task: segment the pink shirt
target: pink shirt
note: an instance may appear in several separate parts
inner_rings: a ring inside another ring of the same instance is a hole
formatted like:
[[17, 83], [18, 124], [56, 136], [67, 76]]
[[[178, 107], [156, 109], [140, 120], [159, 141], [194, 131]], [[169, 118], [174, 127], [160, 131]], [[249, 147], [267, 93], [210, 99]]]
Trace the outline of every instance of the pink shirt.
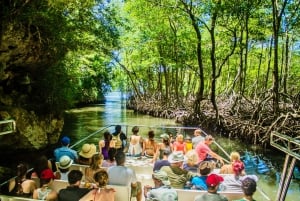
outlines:
[[207, 155], [211, 150], [207, 144], [206, 145], [204, 140], [203, 142], [198, 143], [195, 150], [198, 155], [199, 160], [198, 161], [198, 162], [202, 162], [205, 158], [206, 160]]

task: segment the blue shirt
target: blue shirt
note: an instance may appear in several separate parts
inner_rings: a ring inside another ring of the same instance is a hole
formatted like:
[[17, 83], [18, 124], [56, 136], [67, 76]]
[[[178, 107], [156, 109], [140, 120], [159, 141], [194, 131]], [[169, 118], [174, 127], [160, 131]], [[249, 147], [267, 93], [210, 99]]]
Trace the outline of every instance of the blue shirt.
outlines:
[[61, 147], [54, 150], [54, 154], [56, 162], [59, 162], [59, 160], [62, 156], [66, 155], [68, 156], [75, 162], [78, 158], [77, 152], [73, 150], [68, 147], [64, 146]]
[[206, 182], [207, 176], [196, 176], [192, 178], [191, 183], [194, 189], [201, 190], [207, 190], [207, 187]]

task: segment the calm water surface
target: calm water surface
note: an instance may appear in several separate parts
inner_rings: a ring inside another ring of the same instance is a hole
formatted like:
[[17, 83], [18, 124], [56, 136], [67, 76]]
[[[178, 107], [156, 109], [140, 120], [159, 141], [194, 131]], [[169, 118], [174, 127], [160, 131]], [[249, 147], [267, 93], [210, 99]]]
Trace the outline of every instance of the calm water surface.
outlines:
[[[149, 129], [153, 126], [180, 126], [173, 120], [164, 119], [152, 117], [148, 115], [143, 115], [135, 113], [131, 110], [126, 110], [124, 107], [125, 102], [120, 101], [120, 93], [110, 93], [107, 97], [107, 102], [102, 105], [95, 105], [88, 107], [74, 109], [66, 112], [63, 134], [70, 136], [72, 144], [96, 131], [100, 128], [109, 125], [122, 124], [120, 125], [144, 125], [140, 127], [140, 133], [142, 136], [146, 136]], [[244, 142], [241, 142], [237, 140], [223, 138], [217, 134], [213, 134], [216, 139], [216, 142], [222, 146], [228, 154], [232, 151], [238, 151], [241, 153], [245, 152], [246, 150], [259, 155], [274, 166], [274, 169], [267, 174], [258, 174], [259, 178], [259, 189], [266, 193], [272, 200], [276, 200], [278, 186], [280, 175], [280, 171], [277, 171], [283, 166], [284, 155], [279, 152], [274, 154], [274, 151], [264, 150], [256, 146], [251, 146]], [[295, 201], [300, 200], [300, 180], [293, 179], [287, 194], [286, 201]], [[97, 134], [88, 141], [97, 144], [102, 137], [102, 134]], [[256, 200], [268, 200], [259, 194], [257, 191], [255, 195]], [[226, 155], [216, 146], [211, 147], [226, 158]], [[157, 139], [161, 133], [166, 131], [159, 130], [155, 130]], [[128, 130], [123, 126], [123, 130], [130, 136], [130, 126]], [[174, 134], [177, 130], [168, 130]], [[81, 146], [76, 146], [75, 149], [79, 150]], [[108, 130], [113, 132], [113, 126]]]

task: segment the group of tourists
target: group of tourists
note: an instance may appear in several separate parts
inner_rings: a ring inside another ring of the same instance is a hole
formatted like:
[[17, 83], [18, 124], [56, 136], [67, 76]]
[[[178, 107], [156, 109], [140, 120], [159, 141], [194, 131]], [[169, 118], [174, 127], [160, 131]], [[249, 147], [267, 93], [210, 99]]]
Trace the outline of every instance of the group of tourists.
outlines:
[[[179, 133], [174, 140], [172, 134], [160, 134], [161, 142], [156, 141], [155, 134], [153, 130], [148, 131], [148, 137], [144, 139], [139, 133], [139, 127], [135, 125], [132, 129], [132, 134], [128, 137], [122, 130], [121, 126], [117, 125], [113, 133], [106, 131], [103, 135], [103, 139], [99, 140], [98, 148], [93, 144], [83, 144], [80, 151], [78, 152], [70, 148], [70, 138], [66, 136], [61, 137], [61, 147], [54, 149], [55, 167], [46, 157], [42, 157], [36, 161], [33, 171], [28, 176], [28, 167], [24, 164], [20, 164], [17, 168], [17, 177], [9, 183], [9, 194], [38, 199], [52, 201], [88, 201], [92, 200], [97, 201], [114, 201], [114, 194], [117, 192], [112, 188], [107, 187], [107, 185], [118, 185], [131, 187], [131, 197], [135, 197], [137, 201], [142, 201], [144, 196], [146, 201], [157, 200], [163, 201], [172, 200], [177, 201], [178, 197], [176, 189], [185, 189], [204, 190], [208, 192], [195, 197], [194, 201], [221, 201], [229, 199], [218, 193], [221, 191], [243, 191], [244, 195], [239, 201], [253, 201], [253, 195], [256, 189], [257, 176], [253, 175], [246, 175], [245, 168], [238, 152], [232, 152], [230, 156], [230, 164], [225, 164], [223, 158], [215, 152], [211, 150], [210, 145], [214, 142], [214, 138], [210, 135], [204, 135], [201, 130], [195, 130], [192, 138]], [[153, 167], [152, 177], [154, 186], [145, 185], [144, 188], [138, 179], [134, 169], [126, 166], [126, 156], [132, 156], [138, 159], [144, 157], [149, 158]], [[57, 192], [51, 189], [51, 183], [56, 179], [64, 180], [70, 183], [68, 187]], [[83, 172], [76, 170], [71, 170], [72, 164], [80, 164], [89, 166]], [[219, 172], [214, 171], [217, 163], [222, 164]]]

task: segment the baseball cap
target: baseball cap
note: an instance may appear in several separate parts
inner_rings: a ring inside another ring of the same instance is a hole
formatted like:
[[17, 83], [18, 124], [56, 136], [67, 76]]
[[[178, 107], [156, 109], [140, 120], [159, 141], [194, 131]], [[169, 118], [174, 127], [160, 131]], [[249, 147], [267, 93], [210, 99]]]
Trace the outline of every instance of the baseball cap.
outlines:
[[64, 136], [61, 140], [62, 145], [66, 146], [66, 145], [70, 144], [70, 138], [66, 136]]
[[42, 171], [41, 174], [40, 178], [43, 179], [55, 179], [55, 176], [52, 170], [50, 169], [46, 169]]
[[224, 181], [223, 177], [220, 176], [216, 174], [211, 174], [207, 177], [206, 182], [207, 186], [215, 187], [216, 186], [222, 182]]

